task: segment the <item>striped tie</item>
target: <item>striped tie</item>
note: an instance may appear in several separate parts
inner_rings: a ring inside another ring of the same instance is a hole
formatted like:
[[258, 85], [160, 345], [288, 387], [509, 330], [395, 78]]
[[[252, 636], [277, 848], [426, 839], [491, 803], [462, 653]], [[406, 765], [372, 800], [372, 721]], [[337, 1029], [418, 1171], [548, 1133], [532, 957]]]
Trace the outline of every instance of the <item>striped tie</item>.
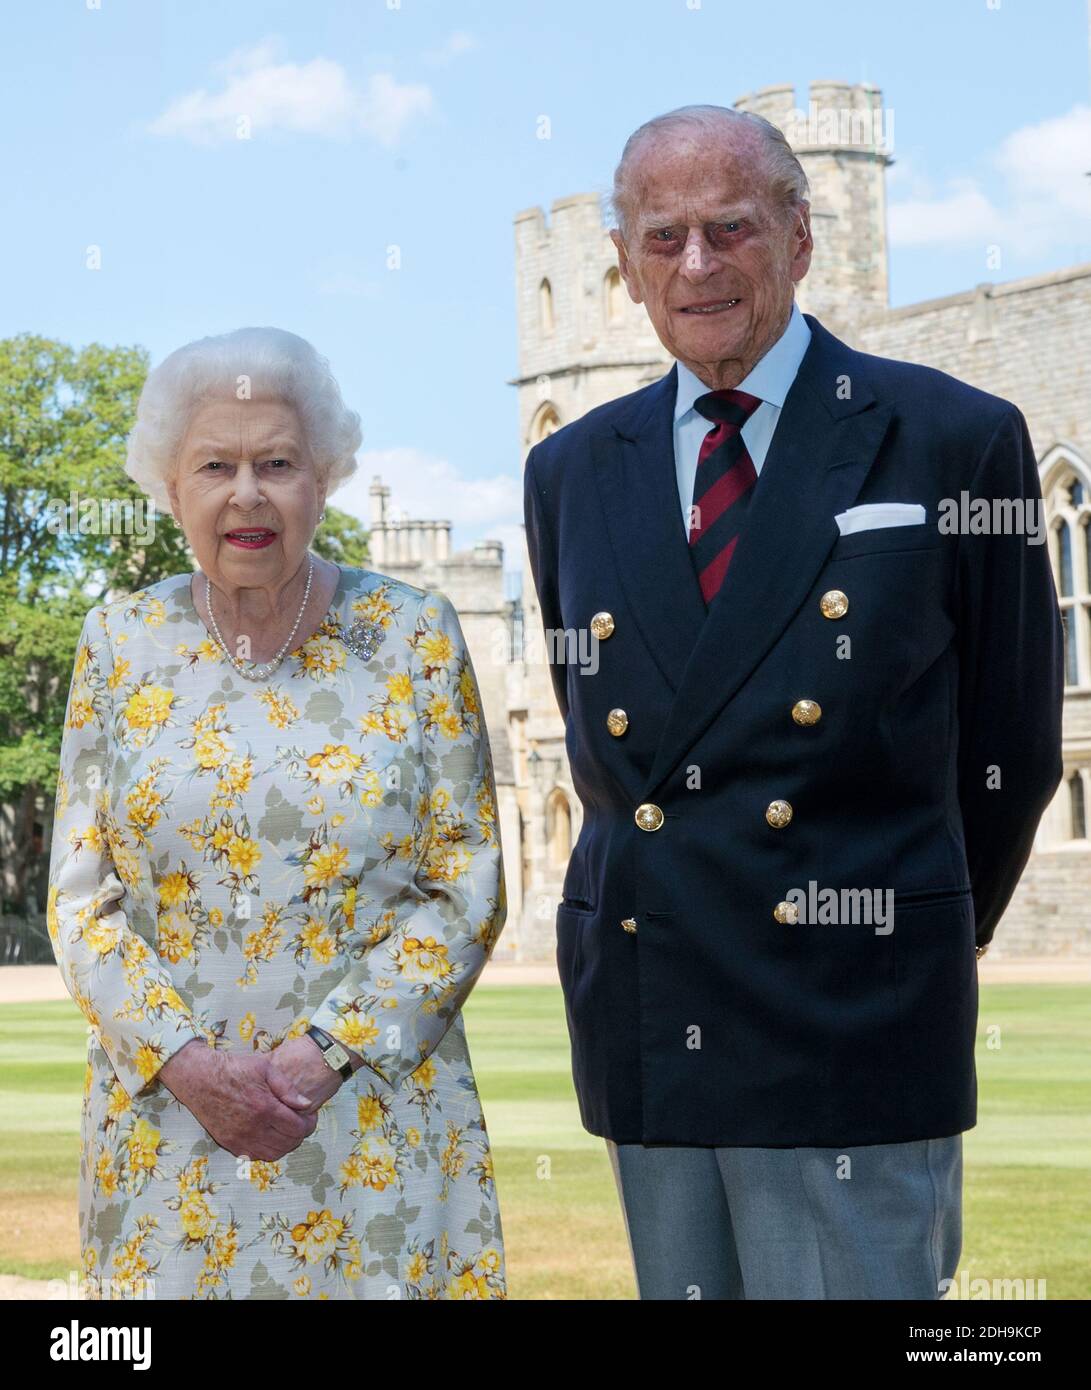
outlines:
[[689, 537], [690, 550], [707, 608], [720, 589], [740, 533], [757, 474], [742, 437], [742, 426], [761, 403], [759, 398], [737, 389], [713, 391], [696, 399], [693, 406], [703, 417], [716, 422], [701, 444], [695, 479]]

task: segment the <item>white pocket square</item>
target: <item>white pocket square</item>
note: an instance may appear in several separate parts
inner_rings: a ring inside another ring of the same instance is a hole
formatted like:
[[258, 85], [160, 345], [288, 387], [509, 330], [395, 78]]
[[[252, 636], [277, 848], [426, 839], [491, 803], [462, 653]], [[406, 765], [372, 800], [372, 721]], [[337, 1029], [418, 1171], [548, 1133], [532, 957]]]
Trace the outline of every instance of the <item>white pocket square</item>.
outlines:
[[926, 523], [926, 510], [922, 504], [890, 503], [862, 504], [835, 515], [835, 520], [842, 536], [867, 529]]

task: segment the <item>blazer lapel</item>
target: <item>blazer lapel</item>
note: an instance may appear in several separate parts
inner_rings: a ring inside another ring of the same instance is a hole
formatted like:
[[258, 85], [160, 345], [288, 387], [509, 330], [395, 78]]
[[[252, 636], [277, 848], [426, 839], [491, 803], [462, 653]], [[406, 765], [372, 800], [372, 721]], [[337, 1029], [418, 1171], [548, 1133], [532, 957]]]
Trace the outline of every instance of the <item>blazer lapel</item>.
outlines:
[[[664, 482], [626, 478], [637, 486], [621, 510], [629, 530], [629, 568], [623, 568], [639, 620], [661, 666], [664, 652], [685, 665], [670, 678], [676, 693], [642, 797], [648, 800], [770, 650], [808, 594], [839, 534], [834, 515], [854, 504], [891, 420], [892, 404], [878, 402], [865, 383], [865, 362], [808, 314], [812, 338], [789, 393], [753, 493], [746, 521], [723, 584], [706, 613], [682, 528], [672, 451], [662, 460], [663, 439], [653, 432], [654, 450], [639, 448], [639, 457], [650, 474], [657, 459]], [[655, 506], [667, 507], [667, 483], [672, 496], [669, 514], [677, 520], [677, 555], [668, 555], [664, 523], [651, 521], [656, 543], [648, 565], [647, 529]], [[636, 506], [648, 508], [638, 522]]]
[[707, 611], [689, 550], [676, 480], [673, 417], [677, 386], [677, 367], [673, 365], [669, 373], [642, 393], [636, 409], [615, 423], [613, 433], [591, 438], [594, 468], [611, 548], [633, 619], [650, 653], [672, 690], [677, 690], [683, 670], [706, 621]]

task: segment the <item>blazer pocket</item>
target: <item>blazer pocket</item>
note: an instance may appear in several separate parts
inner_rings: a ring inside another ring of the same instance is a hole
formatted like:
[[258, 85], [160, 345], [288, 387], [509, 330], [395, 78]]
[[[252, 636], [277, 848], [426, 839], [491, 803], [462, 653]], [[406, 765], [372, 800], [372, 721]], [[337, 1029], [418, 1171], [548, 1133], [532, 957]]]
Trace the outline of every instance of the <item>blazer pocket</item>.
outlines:
[[972, 887], [968, 886], [963, 888], [944, 888], [912, 890], [904, 893], [894, 892], [894, 906], [896, 910], [921, 906], [931, 907], [948, 905], [952, 903], [958, 903], [972, 897]]
[[868, 554], [909, 552], [936, 549], [945, 541], [952, 539], [940, 533], [932, 522], [870, 528], [840, 536], [830, 551], [829, 560], [834, 561]]
[[581, 963], [583, 934], [591, 917], [590, 911], [572, 909], [562, 901], [556, 912], [556, 960], [560, 981], [566, 993], [566, 1007], [570, 1007], [569, 993], [579, 976]]

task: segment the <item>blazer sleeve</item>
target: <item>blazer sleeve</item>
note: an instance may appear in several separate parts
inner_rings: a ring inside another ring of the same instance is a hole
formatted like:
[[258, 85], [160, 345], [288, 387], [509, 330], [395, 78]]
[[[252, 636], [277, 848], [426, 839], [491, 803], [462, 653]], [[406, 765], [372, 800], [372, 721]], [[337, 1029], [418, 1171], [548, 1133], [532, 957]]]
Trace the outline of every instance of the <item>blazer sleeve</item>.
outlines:
[[407, 912], [400, 903], [389, 925], [320, 1004], [309, 1021], [334, 1036], [391, 1086], [398, 1087], [431, 1056], [460, 1012], [497, 940], [506, 916], [505, 885], [493, 767], [479, 689], [456, 611], [445, 595], [426, 592], [417, 614], [410, 661], [413, 699], [423, 747], [421, 783], [415, 816], [422, 842]]
[[567, 692], [567, 676], [565, 664], [552, 658], [567, 651], [563, 637], [549, 635], [562, 633], [564, 627], [560, 609], [558, 585], [558, 548], [538, 488], [534, 472], [535, 445], [528, 454], [524, 470], [524, 517], [528, 553], [542, 620], [546, 659], [549, 663], [550, 675], [561, 716], [567, 722], [569, 710]]
[[[960, 535], [958, 569], [959, 602], [958, 785], [979, 947], [989, 944], [1031, 853], [1037, 825], [1062, 778], [1061, 735], [1064, 687], [1062, 626], [1047, 545], [1010, 529], [1010, 533]], [[1020, 499], [1030, 504], [1029, 515], [1040, 512], [1041, 494], [1038, 470], [1026, 421], [1014, 405], [998, 423], [969, 486], [970, 501]]]
[[112, 816], [108, 784], [112, 733], [111, 678], [114, 670], [102, 606], [88, 612], [79, 640], [63, 727], [47, 896], [47, 929], [64, 982], [108, 1057], [122, 1087], [131, 1096], [145, 1090], [172, 1054], [204, 1033], [151, 944], [131, 928], [120, 905], [128, 888], [138, 887], [139, 863]]

